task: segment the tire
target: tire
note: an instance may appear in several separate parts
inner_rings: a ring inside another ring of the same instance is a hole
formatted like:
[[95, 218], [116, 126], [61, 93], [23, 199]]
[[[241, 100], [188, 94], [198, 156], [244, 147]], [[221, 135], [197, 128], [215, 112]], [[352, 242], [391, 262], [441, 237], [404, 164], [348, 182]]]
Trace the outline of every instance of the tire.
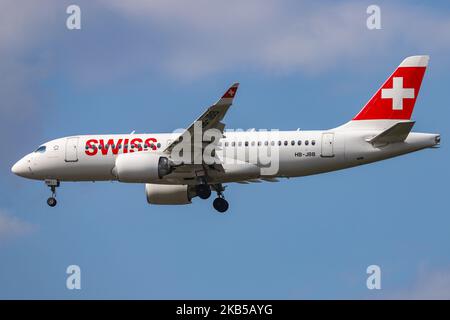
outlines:
[[51, 207], [55, 207], [57, 203], [57, 200], [55, 198], [51, 197], [47, 199], [47, 204]]
[[213, 203], [213, 206], [218, 212], [223, 213], [227, 211], [229, 207], [229, 206], [228, 202], [225, 199], [221, 198], [216, 198]]
[[211, 190], [209, 186], [210, 185], [205, 184], [201, 184], [196, 186], [196, 192], [198, 196], [202, 199], [208, 199], [211, 195]]

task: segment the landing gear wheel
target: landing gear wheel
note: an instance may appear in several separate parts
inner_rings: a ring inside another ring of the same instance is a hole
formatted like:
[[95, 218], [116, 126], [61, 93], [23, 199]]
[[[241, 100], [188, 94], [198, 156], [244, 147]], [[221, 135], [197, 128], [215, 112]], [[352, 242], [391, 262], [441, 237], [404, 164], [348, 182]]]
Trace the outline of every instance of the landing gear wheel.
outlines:
[[218, 212], [223, 213], [227, 211], [229, 206], [228, 202], [223, 198], [221, 197], [217, 197], [213, 202], [213, 206]]
[[51, 197], [47, 199], [47, 204], [51, 207], [52, 207], [56, 206], [57, 202], [57, 200], [53, 197]]
[[50, 187], [52, 194], [52, 196], [47, 199], [47, 204], [51, 207], [52, 207], [56, 206], [57, 202], [56, 197], [56, 188], [59, 187], [60, 184], [58, 180], [52, 179], [47, 179], [46, 178], [45, 183], [48, 187]]
[[208, 199], [211, 195], [211, 190], [209, 186], [210, 185], [204, 184], [200, 184], [196, 186], [196, 192], [198, 196], [202, 199]]

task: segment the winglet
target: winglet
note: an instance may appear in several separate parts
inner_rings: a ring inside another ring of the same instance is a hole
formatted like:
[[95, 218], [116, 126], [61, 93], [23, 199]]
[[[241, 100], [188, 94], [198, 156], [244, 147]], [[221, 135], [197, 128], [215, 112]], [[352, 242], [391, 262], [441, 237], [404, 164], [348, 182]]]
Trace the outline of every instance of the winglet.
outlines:
[[239, 85], [239, 83], [234, 83], [223, 95], [214, 105], [218, 105], [221, 106], [225, 105], [227, 106], [231, 106], [233, 102], [233, 100], [237, 92]]
[[221, 99], [229, 99], [229, 98], [233, 99], [235, 97], [237, 90], [239, 86], [239, 83], [234, 83], [224, 94]]

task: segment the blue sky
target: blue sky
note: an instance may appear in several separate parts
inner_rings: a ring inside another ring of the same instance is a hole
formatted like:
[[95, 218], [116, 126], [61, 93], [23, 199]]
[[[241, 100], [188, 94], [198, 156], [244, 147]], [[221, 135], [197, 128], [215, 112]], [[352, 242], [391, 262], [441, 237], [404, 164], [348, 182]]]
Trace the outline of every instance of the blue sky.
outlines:
[[[159, 1], [77, 1], [82, 13], [82, 30], [68, 31], [65, 26], [67, 1], [25, 1], [20, 6], [9, 0], [0, 3], [0, 97], [0, 133], [4, 142], [0, 156], [0, 298], [192, 298], [272, 298], [276, 299], [343, 298], [450, 298], [450, 217], [448, 208], [449, 152], [445, 142], [449, 132], [450, 6], [444, 1], [425, 5], [418, 1], [380, 1], [382, 30], [366, 29], [366, 9], [373, 1], [326, 2], [276, 1]], [[226, 118], [228, 128], [295, 129], [328, 129], [350, 120], [406, 55], [430, 54], [431, 59], [414, 112], [415, 131], [441, 133], [443, 147], [349, 170], [273, 183], [229, 186], [225, 194], [231, 205], [227, 215], [218, 215], [209, 201], [194, 200], [192, 205], [167, 207], [147, 205], [143, 185], [112, 183], [64, 183], [58, 191], [58, 206], [52, 209], [44, 203], [50, 192], [42, 182], [24, 180], [9, 173], [14, 162], [47, 140], [72, 134], [146, 132], [169, 132], [189, 124], [235, 80], [241, 84], [235, 103]], [[378, 264], [382, 271], [382, 290], [369, 291], [366, 287], [366, 266]], [[65, 269], [72, 264], [81, 266], [82, 290], [67, 290]]]

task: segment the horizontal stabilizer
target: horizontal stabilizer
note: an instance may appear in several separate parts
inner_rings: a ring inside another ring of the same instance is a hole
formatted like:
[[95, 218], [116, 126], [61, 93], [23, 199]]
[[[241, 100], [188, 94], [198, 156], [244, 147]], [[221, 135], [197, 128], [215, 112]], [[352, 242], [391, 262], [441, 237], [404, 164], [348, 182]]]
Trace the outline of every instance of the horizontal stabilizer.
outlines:
[[402, 142], [406, 139], [415, 123], [414, 121], [409, 121], [407, 122], [401, 122], [397, 123], [374, 137], [367, 140], [369, 143], [376, 144], [385, 144], [389, 143]]

